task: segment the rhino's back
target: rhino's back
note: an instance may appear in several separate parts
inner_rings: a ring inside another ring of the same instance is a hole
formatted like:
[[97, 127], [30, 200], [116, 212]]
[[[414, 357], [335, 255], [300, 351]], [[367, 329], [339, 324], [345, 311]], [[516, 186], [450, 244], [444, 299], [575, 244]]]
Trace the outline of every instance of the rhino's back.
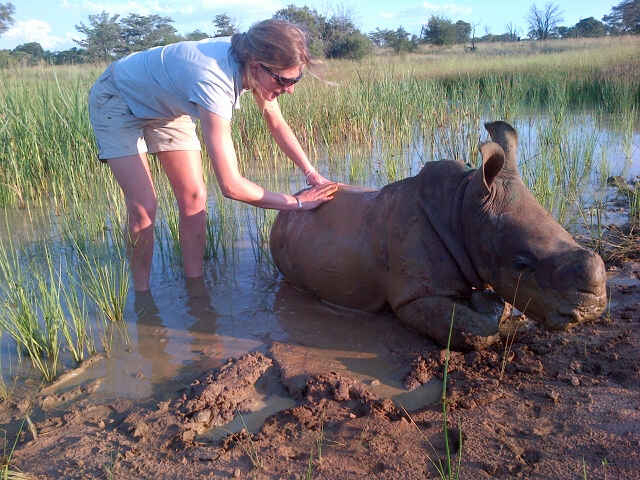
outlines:
[[379, 268], [384, 252], [377, 251], [384, 247], [379, 244], [377, 230], [384, 228], [383, 218], [380, 214], [380, 191], [351, 187], [341, 187], [333, 200], [312, 211], [283, 211], [279, 213], [271, 230], [270, 247], [275, 263], [286, 278], [294, 284], [311, 291], [325, 300], [339, 305], [366, 310], [379, 310], [385, 303], [383, 271]]

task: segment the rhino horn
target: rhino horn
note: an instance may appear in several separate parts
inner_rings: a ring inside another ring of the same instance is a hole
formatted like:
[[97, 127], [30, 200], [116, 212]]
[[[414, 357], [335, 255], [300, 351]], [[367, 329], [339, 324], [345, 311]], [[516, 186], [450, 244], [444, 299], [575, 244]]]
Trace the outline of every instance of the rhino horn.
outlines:
[[496, 121], [494, 122], [485, 123], [485, 128], [488, 132], [492, 140], [500, 145], [504, 151], [505, 155], [505, 168], [517, 174], [517, 160], [518, 138], [517, 132], [515, 130], [511, 125], [503, 121]]

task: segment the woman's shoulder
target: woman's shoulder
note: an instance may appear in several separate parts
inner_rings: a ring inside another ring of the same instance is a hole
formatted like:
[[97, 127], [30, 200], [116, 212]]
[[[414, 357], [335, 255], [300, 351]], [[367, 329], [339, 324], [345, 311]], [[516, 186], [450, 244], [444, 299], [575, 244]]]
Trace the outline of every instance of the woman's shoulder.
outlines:
[[217, 69], [226, 70], [233, 66], [234, 61], [230, 53], [230, 48], [231, 44], [228, 38], [212, 38], [195, 41], [183, 41], [168, 45], [163, 48], [162, 57], [165, 64], [171, 63], [175, 64], [179, 63], [196, 65], [206, 69]]

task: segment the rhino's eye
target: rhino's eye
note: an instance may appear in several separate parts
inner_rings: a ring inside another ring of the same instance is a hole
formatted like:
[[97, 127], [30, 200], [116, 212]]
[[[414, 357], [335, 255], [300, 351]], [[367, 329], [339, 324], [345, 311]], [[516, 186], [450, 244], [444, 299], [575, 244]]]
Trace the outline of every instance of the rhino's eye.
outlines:
[[524, 253], [515, 255], [513, 262], [513, 266], [517, 271], [522, 272], [531, 272], [535, 270], [536, 262], [535, 258], [529, 254]]

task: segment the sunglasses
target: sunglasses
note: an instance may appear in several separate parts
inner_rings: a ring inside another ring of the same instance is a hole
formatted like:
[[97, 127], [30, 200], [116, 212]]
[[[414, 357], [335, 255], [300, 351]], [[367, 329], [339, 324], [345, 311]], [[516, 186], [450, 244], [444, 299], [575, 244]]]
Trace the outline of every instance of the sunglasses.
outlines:
[[295, 78], [289, 78], [283, 77], [275, 73], [268, 67], [260, 63], [260, 67], [266, 72], [281, 86], [285, 88], [295, 84], [300, 81], [303, 75], [302, 70], [299, 76]]

